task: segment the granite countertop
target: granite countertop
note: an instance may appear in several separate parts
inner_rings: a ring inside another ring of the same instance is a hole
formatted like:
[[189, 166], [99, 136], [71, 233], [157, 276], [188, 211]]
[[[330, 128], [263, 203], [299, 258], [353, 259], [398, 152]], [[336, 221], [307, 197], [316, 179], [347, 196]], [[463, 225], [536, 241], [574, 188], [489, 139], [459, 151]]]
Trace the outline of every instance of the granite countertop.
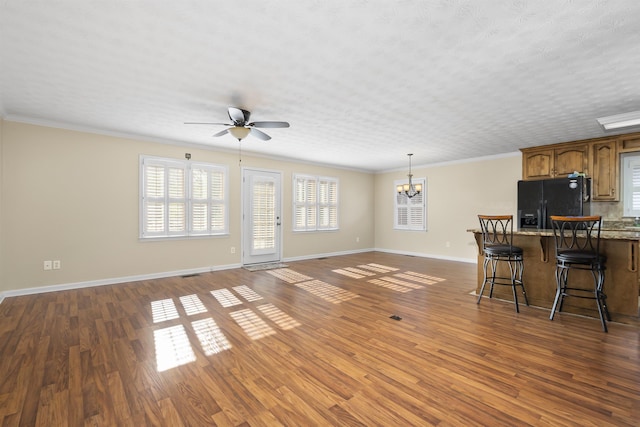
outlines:
[[[624, 240], [640, 240], [640, 230], [624, 229], [608, 229], [602, 228], [600, 235], [601, 239]], [[526, 229], [522, 230], [514, 231], [514, 235], [528, 235], [549, 236], [553, 236], [552, 230], [527, 230]]]
[[[640, 241], [640, 227], [627, 227], [629, 228], [619, 229], [602, 228], [600, 235], [602, 239]], [[514, 230], [514, 235], [531, 236], [548, 236], [553, 237], [553, 234], [552, 230], [521, 229], [519, 230]], [[482, 233], [481, 229], [468, 229], [467, 232]]]

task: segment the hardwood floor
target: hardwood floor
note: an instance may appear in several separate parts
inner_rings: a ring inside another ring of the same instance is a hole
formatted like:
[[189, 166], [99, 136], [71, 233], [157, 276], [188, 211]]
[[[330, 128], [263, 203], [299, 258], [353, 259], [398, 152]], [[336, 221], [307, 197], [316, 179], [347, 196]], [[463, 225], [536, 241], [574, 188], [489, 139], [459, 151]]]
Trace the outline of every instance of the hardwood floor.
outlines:
[[476, 265], [380, 253], [369, 253], [289, 263], [288, 269], [252, 272], [241, 269], [4, 299], [0, 307], [0, 426], [231, 426], [290, 425], [388, 426], [437, 425], [637, 426], [640, 419], [640, 327], [611, 323], [608, 334], [602, 332], [597, 319], [561, 314], [549, 322], [547, 310], [523, 306], [517, 315], [511, 302], [484, 299], [478, 306], [472, 293], [476, 286]]

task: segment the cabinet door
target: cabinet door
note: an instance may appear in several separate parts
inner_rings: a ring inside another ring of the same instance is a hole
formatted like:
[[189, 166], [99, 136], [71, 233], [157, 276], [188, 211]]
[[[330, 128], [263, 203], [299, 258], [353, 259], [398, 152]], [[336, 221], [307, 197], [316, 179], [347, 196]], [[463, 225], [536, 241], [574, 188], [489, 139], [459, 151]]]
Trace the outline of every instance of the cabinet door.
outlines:
[[553, 176], [553, 162], [554, 158], [552, 149], [546, 149], [534, 151], [523, 152], [523, 180], [530, 180], [550, 178]]
[[592, 196], [594, 201], [619, 201], [618, 181], [619, 161], [616, 140], [593, 143], [591, 152], [592, 156]]
[[587, 143], [564, 148], [555, 148], [554, 165], [554, 176], [559, 177], [565, 177], [575, 171], [585, 173], [589, 176], [588, 166], [588, 156], [589, 152]]

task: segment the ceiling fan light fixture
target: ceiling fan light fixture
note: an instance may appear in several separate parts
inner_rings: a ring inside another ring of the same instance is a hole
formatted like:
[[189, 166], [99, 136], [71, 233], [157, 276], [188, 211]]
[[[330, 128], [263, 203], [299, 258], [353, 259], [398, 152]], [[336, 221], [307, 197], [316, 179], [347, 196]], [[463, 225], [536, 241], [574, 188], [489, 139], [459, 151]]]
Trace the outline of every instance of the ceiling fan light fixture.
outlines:
[[251, 129], [250, 128], [242, 127], [232, 127], [228, 129], [229, 133], [235, 138], [239, 140], [241, 140], [248, 136], [251, 131]]
[[257, 128], [287, 128], [290, 126], [288, 122], [278, 121], [263, 121], [249, 122], [251, 112], [235, 107], [228, 107], [228, 113], [231, 123], [201, 122], [183, 122], [189, 125], [195, 124], [202, 125], [216, 125], [226, 126], [227, 128], [211, 136], [220, 137], [224, 135], [229, 134], [240, 141], [250, 135], [260, 140], [267, 141], [271, 139], [269, 135]]
[[636, 126], [640, 126], [640, 111], [630, 112], [621, 114], [604, 117], [597, 119], [598, 123], [602, 126], [605, 131], [607, 131]]

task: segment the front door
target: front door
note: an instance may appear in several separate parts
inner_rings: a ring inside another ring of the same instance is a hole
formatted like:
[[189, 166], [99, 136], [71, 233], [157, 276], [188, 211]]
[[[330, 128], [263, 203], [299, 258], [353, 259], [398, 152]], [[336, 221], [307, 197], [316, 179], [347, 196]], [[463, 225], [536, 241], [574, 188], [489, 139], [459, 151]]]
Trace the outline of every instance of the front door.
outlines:
[[281, 174], [277, 172], [249, 169], [243, 169], [243, 237], [242, 260], [243, 265], [260, 263], [279, 262], [281, 258]]

